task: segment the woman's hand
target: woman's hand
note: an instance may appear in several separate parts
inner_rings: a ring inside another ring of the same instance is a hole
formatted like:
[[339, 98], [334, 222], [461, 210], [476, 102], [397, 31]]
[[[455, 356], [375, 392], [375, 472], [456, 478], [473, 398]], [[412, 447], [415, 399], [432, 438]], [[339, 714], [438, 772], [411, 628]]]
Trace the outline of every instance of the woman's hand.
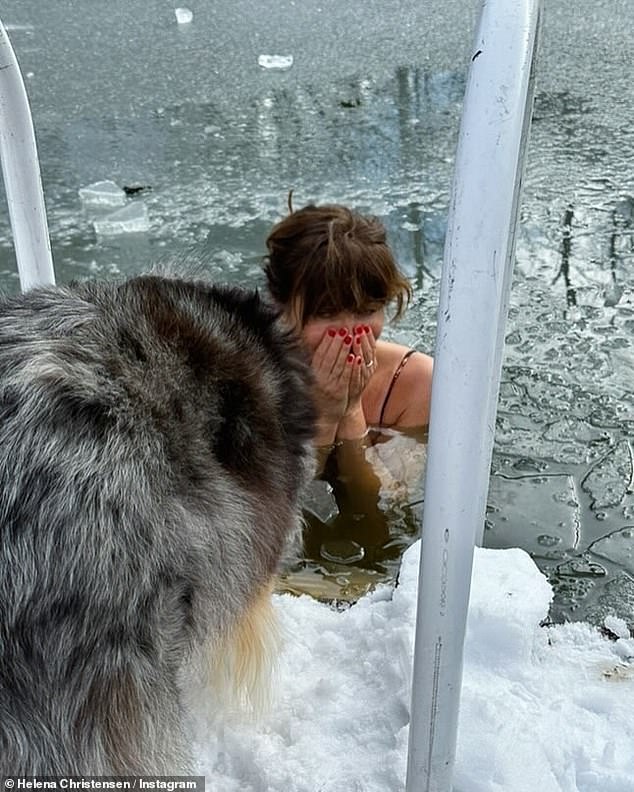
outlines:
[[368, 431], [362, 405], [362, 395], [376, 368], [376, 342], [370, 327], [361, 325], [351, 332], [346, 328], [328, 330], [315, 350], [312, 360], [312, 366], [315, 377], [314, 399], [319, 415], [316, 445], [326, 445], [337, 439], [360, 437]]
[[351, 355], [350, 348], [354, 339], [345, 327], [338, 330], [329, 329], [315, 350], [312, 360], [312, 367], [315, 379], [315, 387], [314, 398], [321, 422], [337, 424], [345, 413], [348, 406], [350, 381], [353, 370], [354, 359]]
[[352, 346], [352, 350], [355, 357], [349, 384], [348, 401], [345, 412], [347, 414], [358, 411], [361, 407], [361, 401], [362, 395], [376, 368], [376, 341], [370, 326], [357, 326], [354, 331], [354, 340]]

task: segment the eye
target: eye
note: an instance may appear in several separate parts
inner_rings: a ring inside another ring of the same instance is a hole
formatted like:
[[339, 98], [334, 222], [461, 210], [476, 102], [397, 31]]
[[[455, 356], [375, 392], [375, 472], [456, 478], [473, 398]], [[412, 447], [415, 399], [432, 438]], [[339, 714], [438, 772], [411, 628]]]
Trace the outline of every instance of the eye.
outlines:
[[361, 319], [368, 319], [375, 315], [379, 311], [380, 311], [382, 306], [376, 307], [367, 309], [356, 314], [357, 317]]

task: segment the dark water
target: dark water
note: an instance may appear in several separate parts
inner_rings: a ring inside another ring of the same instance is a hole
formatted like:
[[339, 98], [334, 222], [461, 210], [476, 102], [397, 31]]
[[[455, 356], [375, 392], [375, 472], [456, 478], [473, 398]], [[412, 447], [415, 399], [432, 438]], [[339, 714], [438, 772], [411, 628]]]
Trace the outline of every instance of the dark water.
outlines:
[[[376, 483], [376, 493], [369, 487], [361, 507], [358, 498], [350, 499], [345, 478], [338, 475], [336, 454], [329, 458], [319, 479], [313, 481], [304, 503], [304, 555], [295, 563], [289, 564], [281, 577], [280, 590], [296, 593], [308, 593], [322, 600], [344, 603], [354, 602], [379, 583], [394, 583], [398, 578], [402, 554], [419, 535], [422, 521], [424, 473], [426, 461], [427, 433], [421, 429], [404, 432], [383, 429], [370, 431], [364, 442], [366, 462], [370, 469], [365, 479]], [[359, 441], [346, 441], [357, 447]]]
[[[213, 277], [245, 283], [260, 283], [260, 259], [267, 228], [285, 212], [287, 190], [294, 189], [296, 204], [330, 199], [382, 216], [402, 266], [416, 285], [415, 301], [404, 321], [389, 331], [394, 338], [433, 353], [436, 302], [454, 154], [476, 5], [472, 2], [326, 2], [192, 3], [192, 25], [177, 26], [172, 5], [162, 2], [5, 0], [0, 10], [21, 63], [33, 107], [57, 278], [139, 272], [158, 259], [192, 253], [203, 256]], [[546, 4], [535, 108], [523, 198], [485, 538], [494, 547], [518, 545], [528, 550], [557, 587], [553, 617], [598, 619], [612, 611], [634, 623], [634, 507], [632, 451], [634, 420], [634, 133], [632, 128], [634, 31], [629, 0], [557, 0]], [[121, 185], [147, 188], [125, 200], [132, 206], [148, 208], [149, 230], [139, 234], [97, 235], [93, 211], [81, 205], [77, 190], [106, 177]], [[0, 287], [18, 289], [5, 204], [0, 205]], [[260, 69], [259, 54], [293, 54], [293, 66], [285, 72]]]

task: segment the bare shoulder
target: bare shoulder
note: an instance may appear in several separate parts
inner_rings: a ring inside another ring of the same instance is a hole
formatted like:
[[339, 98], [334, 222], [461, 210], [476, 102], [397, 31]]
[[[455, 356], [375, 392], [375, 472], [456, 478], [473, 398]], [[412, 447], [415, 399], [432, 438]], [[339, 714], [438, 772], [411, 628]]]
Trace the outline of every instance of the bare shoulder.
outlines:
[[429, 422], [433, 360], [430, 356], [402, 345], [384, 342], [377, 352], [385, 372], [390, 372], [388, 386], [391, 390], [386, 395], [387, 399], [384, 414], [384, 424], [396, 428], [408, 428], [426, 426]]

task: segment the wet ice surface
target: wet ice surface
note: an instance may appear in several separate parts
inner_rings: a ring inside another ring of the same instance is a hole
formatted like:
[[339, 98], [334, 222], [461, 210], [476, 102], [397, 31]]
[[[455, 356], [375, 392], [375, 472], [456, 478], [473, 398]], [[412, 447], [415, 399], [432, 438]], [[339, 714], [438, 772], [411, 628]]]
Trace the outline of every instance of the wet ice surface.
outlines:
[[[79, 19], [39, 0], [8, 0], [2, 7], [32, 98], [58, 279], [138, 272], [160, 258], [187, 253], [204, 257], [210, 277], [242, 283], [261, 283], [259, 262], [267, 229], [285, 212], [287, 190], [295, 189], [295, 204], [336, 200], [382, 216], [400, 261], [416, 286], [415, 302], [403, 322], [388, 332], [399, 341], [433, 352], [436, 301], [461, 99], [463, 94], [475, 3], [404, 4], [399, 15], [385, 15], [379, 2], [303, 4], [217, 4], [196, 14], [195, 25], [175, 25], [173, 7], [149, 2], [142, 10], [120, 0], [107, 5], [91, 2]], [[571, 0], [547, 7], [509, 318], [485, 540], [496, 548], [517, 544], [529, 550], [555, 586], [554, 618], [600, 618], [610, 610], [631, 621], [634, 610], [632, 447], [634, 420], [634, 195], [631, 54], [634, 44], [627, 0], [597, 3], [583, 16]], [[127, 224], [96, 234], [106, 218], [81, 205], [78, 189], [107, 178], [119, 185], [146, 184], [152, 191], [125, 201], [146, 231], [129, 234]], [[18, 288], [5, 207], [0, 212], [0, 285]], [[261, 53], [294, 53], [292, 70], [262, 69], [257, 63]], [[353, 26], [361, 35], [344, 36]]]
[[[581, 616], [598, 620], [612, 609], [632, 624], [633, 584], [632, 552], [634, 544], [627, 527], [634, 522], [632, 431], [634, 424], [634, 353], [631, 333], [634, 310], [632, 227], [620, 223], [615, 227], [609, 207], [618, 204], [612, 196], [594, 196], [592, 207], [576, 213], [584, 220], [572, 228], [564, 222], [568, 211], [563, 201], [558, 245], [544, 240], [544, 251], [538, 259], [535, 237], [525, 243], [532, 221], [523, 226], [518, 247], [518, 262], [511, 306], [505, 365], [501, 390], [489, 510], [485, 542], [500, 548], [518, 543], [530, 550], [558, 592], [551, 612], [554, 618]], [[542, 217], [547, 209], [534, 202], [529, 211]], [[511, 501], [514, 496], [521, 507], [519, 516]], [[567, 274], [555, 280], [563, 267]], [[621, 296], [614, 302], [616, 289]]]

